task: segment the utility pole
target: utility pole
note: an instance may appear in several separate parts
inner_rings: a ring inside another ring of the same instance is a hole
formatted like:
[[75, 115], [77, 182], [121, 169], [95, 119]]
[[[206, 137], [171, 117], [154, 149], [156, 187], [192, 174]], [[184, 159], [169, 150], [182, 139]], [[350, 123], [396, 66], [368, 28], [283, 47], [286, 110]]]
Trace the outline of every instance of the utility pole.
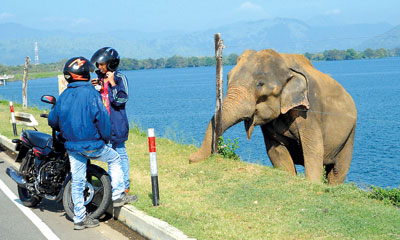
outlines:
[[26, 59], [24, 67], [23, 85], [22, 87], [23, 105], [23, 109], [26, 110], [27, 108], [27, 86], [28, 70], [30, 59], [29, 57], [26, 57]]
[[38, 46], [37, 42], [35, 42], [35, 65], [38, 65], [39, 63], [38, 47]]
[[223, 86], [223, 66], [222, 51], [225, 47], [221, 38], [221, 33], [214, 34], [215, 45], [216, 65], [216, 105], [214, 119], [214, 123], [212, 147], [212, 153], [217, 154], [218, 152], [218, 146], [219, 138], [222, 134], [222, 120]]

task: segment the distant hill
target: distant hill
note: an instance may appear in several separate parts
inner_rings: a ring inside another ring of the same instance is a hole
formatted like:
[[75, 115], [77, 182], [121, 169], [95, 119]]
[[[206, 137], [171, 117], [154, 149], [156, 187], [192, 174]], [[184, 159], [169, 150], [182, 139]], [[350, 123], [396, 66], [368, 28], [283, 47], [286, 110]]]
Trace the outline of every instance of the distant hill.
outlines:
[[382, 23], [378, 24], [358, 24], [331, 26], [312, 26], [298, 20], [292, 19], [284, 19], [278, 18], [271, 20], [265, 20], [253, 22], [247, 22], [230, 25], [221, 29], [222, 36], [225, 40], [228, 52], [231, 50], [228, 45], [232, 45], [232, 52], [239, 53], [248, 48], [261, 49], [268, 48], [272, 48], [282, 52], [293, 53], [317, 52], [332, 49], [340, 49], [357, 48], [361, 43], [367, 39], [382, 33], [393, 27], [391, 25]]
[[224, 54], [236, 53], [241, 54], [244, 50], [249, 48], [257, 50], [271, 48], [281, 52], [293, 53], [316, 52], [331, 49], [346, 49], [351, 48], [360, 49], [361, 44], [368, 39], [381, 35], [391, 29], [392, 25], [383, 23], [377, 24], [362, 24], [327, 26], [312, 26], [296, 19], [275, 18], [249, 22], [240, 22], [209, 30], [183, 33], [175, 32], [150, 33], [128, 30], [121, 30], [108, 33], [88, 34], [78, 34], [62, 31], [46, 31], [29, 28], [18, 24], [10, 23], [0, 24], [0, 64], [13, 65], [23, 64], [27, 55], [34, 60], [34, 42], [38, 41], [39, 51], [39, 62], [44, 63], [54, 62], [79, 55], [88, 57], [99, 48], [106, 46], [113, 46], [119, 51], [122, 57], [142, 59], [149, 58], [170, 57], [174, 55], [189, 56], [214, 56], [214, 34], [220, 32], [225, 45]]
[[375, 37], [367, 40], [362, 43], [359, 47], [364, 49], [369, 47], [370, 48], [376, 49], [381, 48], [389, 49], [398, 48], [400, 47], [400, 25], [399, 25], [382, 34]]

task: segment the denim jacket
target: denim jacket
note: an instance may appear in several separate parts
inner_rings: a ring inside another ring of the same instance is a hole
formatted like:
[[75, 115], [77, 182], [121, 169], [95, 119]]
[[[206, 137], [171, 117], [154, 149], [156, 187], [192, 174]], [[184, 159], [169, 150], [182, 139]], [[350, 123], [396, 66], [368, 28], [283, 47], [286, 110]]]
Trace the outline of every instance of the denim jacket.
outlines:
[[60, 131], [62, 135], [66, 139], [65, 146], [67, 150], [78, 152], [95, 150], [100, 148], [110, 141], [111, 137], [111, 129], [110, 118], [108, 113], [102, 102], [100, 94], [93, 87], [90, 82], [77, 81], [67, 85], [67, 89], [61, 94], [54, 107], [50, 112], [48, 118], [48, 124], [53, 128]]

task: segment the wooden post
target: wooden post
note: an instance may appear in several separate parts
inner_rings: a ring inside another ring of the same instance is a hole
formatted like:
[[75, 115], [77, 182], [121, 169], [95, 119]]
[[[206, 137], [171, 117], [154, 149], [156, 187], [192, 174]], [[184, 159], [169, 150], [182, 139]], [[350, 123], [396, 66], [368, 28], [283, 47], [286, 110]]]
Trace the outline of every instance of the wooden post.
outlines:
[[26, 57], [25, 65], [24, 68], [23, 85], [22, 89], [23, 103], [23, 109], [26, 110], [27, 108], [27, 83], [28, 73], [29, 61], [30, 61], [29, 57]]
[[212, 152], [217, 155], [218, 151], [218, 142], [219, 138], [222, 134], [222, 107], [223, 99], [222, 101], [223, 95], [223, 70], [222, 53], [222, 49], [226, 47], [223, 44], [223, 40], [221, 40], [221, 35], [222, 34], [218, 33], [214, 35], [215, 44], [216, 66], [216, 105], [214, 119], [213, 137], [212, 148]]

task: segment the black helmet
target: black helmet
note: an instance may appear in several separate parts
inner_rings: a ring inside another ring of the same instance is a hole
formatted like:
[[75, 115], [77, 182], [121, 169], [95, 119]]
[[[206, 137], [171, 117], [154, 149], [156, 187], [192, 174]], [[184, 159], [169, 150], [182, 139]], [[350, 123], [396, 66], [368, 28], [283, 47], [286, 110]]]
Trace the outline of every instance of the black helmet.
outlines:
[[114, 49], [110, 47], [105, 47], [100, 49], [95, 52], [91, 59], [91, 63], [96, 64], [96, 68], [98, 63], [107, 63], [107, 70], [110, 71], [115, 71], [117, 68], [120, 62], [120, 57], [117, 51]]
[[90, 73], [94, 71], [95, 68], [93, 64], [87, 59], [83, 57], [76, 57], [69, 59], [66, 63], [63, 70], [64, 76], [68, 83], [74, 82], [77, 81], [89, 81], [90, 79]]

